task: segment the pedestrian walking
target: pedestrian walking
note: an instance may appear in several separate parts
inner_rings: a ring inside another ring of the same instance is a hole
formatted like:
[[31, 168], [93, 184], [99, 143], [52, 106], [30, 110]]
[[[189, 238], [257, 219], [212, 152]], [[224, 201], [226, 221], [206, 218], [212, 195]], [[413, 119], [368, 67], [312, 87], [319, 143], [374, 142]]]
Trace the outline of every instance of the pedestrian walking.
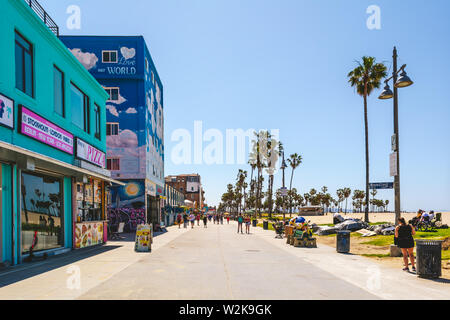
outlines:
[[251, 221], [249, 216], [247, 215], [244, 220], [246, 228], [246, 234], [250, 234], [250, 229]]
[[184, 228], [187, 228], [188, 220], [188, 216], [186, 212], [183, 217], [183, 220]]
[[182, 219], [182, 215], [179, 213], [178, 212], [177, 219], [177, 223], [179, 227], [180, 230], [181, 227]]
[[220, 221], [223, 226], [223, 222], [224, 218], [222, 214], [220, 217]]
[[226, 217], [227, 221], [227, 224], [229, 224], [230, 218], [229, 216]]
[[201, 216], [200, 218], [200, 213], [198, 213], [196, 217], [197, 223], [198, 227], [199, 225], [200, 220]]
[[204, 215], [203, 218], [204, 228], [207, 228], [207, 222], [208, 220], [206, 215]]
[[415, 228], [411, 225], [406, 223], [404, 218], [399, 218], [398, 222], [400, 223], [395, 230], [395, 237], [394, 242], [402, 251], [405, 268], [404, 267], [403, 271], [409, 271], [408, 255], [412, 266], [412, 271], [416, 272], [415, 264], [414, 249], [414, 240], [413, 236], [415, 235]]
[[195, 222], [195, 218], [194, 214], [191, 213], [189, 217], [189, 220], [191, 224], [191, 229], [195, 228], [194, 227]]
[[239, 214], [238, 221], [238, 230], [237, 232], [238, 234], [240, 229], [241, 233], [242, 235], [243, 233], [242, 226], [244, 221], [244, 217], [243, 219], [242, 214]]

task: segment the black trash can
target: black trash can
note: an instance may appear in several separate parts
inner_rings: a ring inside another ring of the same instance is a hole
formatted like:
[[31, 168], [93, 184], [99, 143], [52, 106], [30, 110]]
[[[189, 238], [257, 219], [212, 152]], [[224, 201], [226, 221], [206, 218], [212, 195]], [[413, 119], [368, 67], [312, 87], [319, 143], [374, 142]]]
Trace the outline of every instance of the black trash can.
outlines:
[[257, 227], [257, 220], [255, 219], [251, 221], [253, 222], [252, 223], [253, 227]]
[[342, 230], [337, 232], [336, 243], [336, 249], [338, 253], [349, 253], [350, 251], [350, 236], [351, 232], [347, 230]]
[[439, 278], [442, 274], [441, 270], [442, 248], [442, 240], [429, 240], [423, 239], [425, 240], [416, 240], [417, 264], [417, 276], [424, 278]]
[[264, 230], [268, 230], [269, 228], [269, 226], [268, 221], [263, 221], [263, 228]]

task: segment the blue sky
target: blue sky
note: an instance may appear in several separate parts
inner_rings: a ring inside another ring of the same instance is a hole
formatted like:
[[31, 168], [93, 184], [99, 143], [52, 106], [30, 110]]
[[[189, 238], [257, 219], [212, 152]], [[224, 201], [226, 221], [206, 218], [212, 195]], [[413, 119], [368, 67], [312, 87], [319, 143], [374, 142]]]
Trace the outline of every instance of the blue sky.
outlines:
[[[416, 84], [399, 92], [400, 141], [402, 210], [450, 210], [450, 92], [447, 78], [450, 65], [449, 19], [450, 3], [445, 0], [435, 0], [431, 2], [404, 0], [392, 1], [370, 0], [283, 0], [277, 1], [255, 0], [131, 0], [125, 1], [107, 0], [41, 0], [40, 2], [60, 26], [62, 35], [144, 35], [164, 86], [166, 174], [201, 173], [208, 203], [217, 205], [227, 183], [234, 182], [239, 165], [175, 165], [170, 158], [171, 150], [176, 143], [171, 141], [171, 133], [176, 129], [183, 128], [193, 131], [194, 120], [202, 120], [204, 129], [215, 128], [225, 133], [225, 129], [271, 128], [278, 129], [287, 154], [298, 152], [305, 159], [294, 175], [294, 186], [303, 193], [314, 187], [319, 190], [325, 184], [334, 196], [336, 188], [345, 187], [363, 189], [365, 176], [364, 151], [363, 101], [347, 83], [346, 75], [363, 55], [371, 55], [391, 68], [393, 45], [398, 46], [399, 64], [408, 63], [407, 71]], [[371, 182], [393, 181], [389, 176], [390, 139], [393, 132], [392, 101], [379, 101], [377, 90], [369, 99], [369, 128], [371, 172]], [[67, 7], [73, 4], [81, 6], [81, 30], [67, 30]], [[369, 30], [366, 26], [368, 5], [378, 5], [381, 9], [381, 30]], [[393, 191], [381, 191], [377, 198], [389, 199], [393, 210]], [[275, 177], [275, 187], [281, 186], [281, 173]]]

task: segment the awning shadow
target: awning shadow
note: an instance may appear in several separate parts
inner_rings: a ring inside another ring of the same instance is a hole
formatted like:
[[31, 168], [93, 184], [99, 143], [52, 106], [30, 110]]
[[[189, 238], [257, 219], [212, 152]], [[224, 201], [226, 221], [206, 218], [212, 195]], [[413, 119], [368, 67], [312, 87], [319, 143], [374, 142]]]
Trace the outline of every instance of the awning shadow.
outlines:
[[6, 268], [0, 271], [0, 288], [22, 281], [27, 279], [77, 262], [121, 247], [120, 245], [102, 245], [98, 246], [72, 251], [59, 255], [49, 257], [45, 260], [39, 260], [28, 263], [24, 263], [19, 265]]

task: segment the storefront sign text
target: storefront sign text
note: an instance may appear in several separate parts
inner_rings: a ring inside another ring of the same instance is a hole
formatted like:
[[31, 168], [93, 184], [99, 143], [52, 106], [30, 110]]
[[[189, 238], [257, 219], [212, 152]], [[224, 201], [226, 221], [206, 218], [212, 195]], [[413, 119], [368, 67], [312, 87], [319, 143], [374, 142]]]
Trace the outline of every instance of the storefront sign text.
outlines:
[[20, 123], [19, 128], [21, 134], [28, 136], [41, 142], [60, 150], [72, 155], [73, 153], [73, 135], [34, 113], [23, 106], [21, 106], [20, 117]]
[[89, 162], [98, 166], [102, 168], [105, 168], [106, 156], [107, 155], [103, 152], [94, 147], [89, 144], [78, 138], [77, 137], [77, 142], [76, 155], [78, 158]]

